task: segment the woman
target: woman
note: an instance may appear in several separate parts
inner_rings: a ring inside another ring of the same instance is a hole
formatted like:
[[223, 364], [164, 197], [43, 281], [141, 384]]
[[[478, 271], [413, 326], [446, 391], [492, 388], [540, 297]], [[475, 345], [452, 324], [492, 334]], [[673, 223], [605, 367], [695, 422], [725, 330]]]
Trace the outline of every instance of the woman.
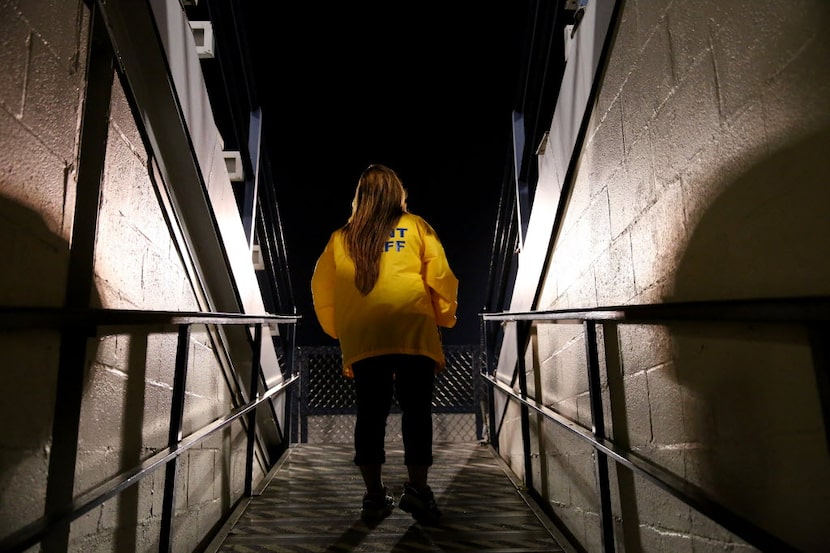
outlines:
[[340, 341], [344, 376], [353, 379], [356, 391], [357, 413], [354, 435], [355, 454], [354, 463], [359, 467], [365, 486], [361, 515], [364, 520], [378, 520], [390, 514], [394, 501], [383, 482], [382, 466], [385, 462], [385, 428], [394, 393], [400, 407], [405, 461], [409, 479], [399, 500], [399, 507], [424, 524], [436, 523], [441, 515], [428, 482], [428, 471], [432, 463], [432, 403], [434, 376], [446, 366], [438, 327], [454, 327], [456, 320], [458, 280], [450, 268], [443, 247], [434, 230], [423, 218], [408, 212], [405, 190], [397, 173], [382, 165], [371, 165], [360, 176], [352, 203], [352, 213], [346, 225], [333, 232], [315, 267], [311, 283], [314, 308], [318, 320], [325, 333]]

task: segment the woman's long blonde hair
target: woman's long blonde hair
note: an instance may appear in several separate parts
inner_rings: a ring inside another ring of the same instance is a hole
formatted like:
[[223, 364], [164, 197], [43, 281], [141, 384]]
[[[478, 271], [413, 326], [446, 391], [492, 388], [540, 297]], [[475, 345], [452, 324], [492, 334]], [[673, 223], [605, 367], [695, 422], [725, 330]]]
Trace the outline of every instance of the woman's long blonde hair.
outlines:
[[355, 265], [355, 286], [364, 296], [370, 293], [378, 279], [379, 273], [380, 257], [385, 243], [388, 239], [401, 215], [407, 212], [406, 192], [399, 177], [391, 168], [378, 164], [372, 164], [360, 176], [352, 203], [352, 214], [343, 229], [347, 250]]

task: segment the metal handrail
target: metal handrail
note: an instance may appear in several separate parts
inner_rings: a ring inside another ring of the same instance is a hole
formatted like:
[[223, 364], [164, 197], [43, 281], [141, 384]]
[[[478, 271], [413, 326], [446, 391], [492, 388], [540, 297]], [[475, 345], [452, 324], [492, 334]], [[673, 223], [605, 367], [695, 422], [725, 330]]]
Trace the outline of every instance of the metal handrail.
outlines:
[[[160, 551], [171, 550], [174, 495], [175, 462], [179, 456], [229, 424], [246, 415], [248, 427], [245, 496], [252, 495], [251, 481], [256, 427], [255, 409], [276, 395], [284, 392], [298, 383], [301, 376], [293, 371], [293, 355], [291, 359], [291, 375], [281, 382], [259, 393], [260, 362], [263, 328], [276, 324], [296, 325], [302, 317], [295, 315], [250, 315], [238, 313], [157, 311], [108, 309], [71, 309], [44, 307], [1, 307], [0, 312], [0, 330], [38, 330], [47, 329], [70, 330], [91, 336], [100, 333], [102, 327], [140, 327], [144, 329], [177, 330], [179, 335], [171, 413], [169, 445], [135, 466], [125, 470], [105, 482], [73, 499], [70, 503], [38, 519], [0, 540], [0, 552], [21, 552], [39, 543], [58, 529], [68, 528], [68, 524], [132, 486], [161, 467], [167, 467], [164, 503], [161, 528]], [[181, 437], [181, 417], [184, 399], [184, 385], [187, 366], [187, 344], [190, 334], [190, 327], [195, 324], [226, 326], [235, 325], [254, 326], [254, 334], [252, 340], [253, 358], [249, 396], [249, 401], [237, 407], [225, 416], [208, 424], [185, 437]]]
[[[692, 321], [718, 323], [791, 323], [807, 325], [825, 427], [830, 420], [830, 356], [826, 338], [830, 330], [830, 296], [810, 296], [806, 297], [687, 302], [540, 311], [481, 313], [483, 346], [485, 361], [480, 377], [490, 386], [490, 424], [494, 447], [498, 448], [498, 434], [495, 424], [493, 392], [497, 390], [520, 404], [526, 465], [530, 462], [528, 409], [534, 411], [571, 432], [596, 450], [601, 515], [600, 520], [604, 551], [614, 551], [613, 522], [610, 501], [610, 487], [607, 460], [612, 460], [642, 476], [755, 547], [765, 551], [798, 551], [796, 548], [722, 505], [700, 488], [605, 437], [596, 342], [596, 324], [661, 324]], [[593, 427], [590, 431], [578, 422], [528, 397], [523, 354], [529, 342], [530, 326], [538, 322], [581, 324], [585, 327], [589, 386]], [[495, 377], [494, 354], [487, 345], [486, 323], [518, 323], [516, 337], [517, 359], [510, 386]], [[532, 471], [526, 466], [526, 481], [532, 495], [541, 503], [542, 499], [532, 487]], [[513, 387], [518, 378], [519, 392]], [[830, 445], [830, 432], [827, 436]]]
[[301, 315], [279, 315], [275, 314], [255, 315], [240, 313], [112, 309], [97, 308], [79, 309], [48, 307], [0, 307], [0, 329], [27, 329], [50, 328], [58, 329], [71, 325], [81, 325], [91, 328], [103, 326], [115, 327], [120, 326], [168, 327], [185, 324], [228, 325], [287, 324], [300, 322]]

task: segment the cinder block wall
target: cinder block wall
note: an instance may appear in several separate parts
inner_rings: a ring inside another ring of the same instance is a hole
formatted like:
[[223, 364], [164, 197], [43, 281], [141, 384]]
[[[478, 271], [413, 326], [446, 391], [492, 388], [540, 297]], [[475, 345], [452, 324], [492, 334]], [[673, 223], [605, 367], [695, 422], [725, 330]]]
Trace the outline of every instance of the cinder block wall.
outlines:
[[[557, 309], [675, 301], [830, 294], [830, 192], [825, 161], [830, 148], [830, 3], [819, 0], [795, 3], [705, 0], [626, 0], [562, 227], [538, 308]], [[685, 325], [666, 327], [622, 325], [605, 330], [605, 352], [612, 359], [604, 374], [607, 432], [615, 441], [704, 489], [730, 508], [804, 551], [826, 551], [830, 545], [825, 506], [830, 502], [830, 463], [811, 358], [804, 330], [786, 327]], [[750, 551], [749, 547], [643, 479], [612, 470], [618, 550], [660, 552]], [[539, 423], [533, 427], [534, 481], [575, 538], [587, 551], [601, 551], [592, 449], [552, 425]], [[579, 325], [539, 325], [526, 362], [541, 369], [528, 380], [538, 399], [590, 426], [583, 336]], [[520, 439], [517, 416], [502, 436], [504, 450], [516, 451], [512, 443]], [[622, 384], [616, 397], [608, 397], [608, 378]], [[541, 158], [540, 183], [555, 177]], [[522, 465], [512, 458], [513, 468], [522, 474]]]
[[[76, 192], [80, 116], [84, 97], [89, 14], [84, 1], [48, 3], [26, 0], [0, 3], [0, 229], [1, 233], [0, 306], [63, 306]], [[93, 306], [130, 309], [201, 310], [147, 172], [147, 156], [136, 124], [116, 76], [109, 125], [106, 161], [95, 243]], [[90, 340], [84, 387], [75, 489], [79, 495], [166, 447], [176, 346], [176, 333], [135, 333], [104, 334]], [[43, 515], [50, 451], [59, 341], [57, 333], [27, 332], [0, 332], [0, 391], [0, 536], [5, 536]], [[192, 551], [241, 495], [244, 482], [244, 433], [240, 423], [179, 457], [174, 551]], [[71, 551], [157, 551], [164, 483], [164, 469], [72, 523]], [[205, 328], [195, 328], [190, 343], [190, 363], [185, 411], [185, 435], [232, 410], [232, 393]], [[258, 466], [255, 480], [263, 476]]]
[[[77, 130], [83, 91], [87, 15], [80, 2], [59, 2], [46, 11], [39, 2], [0, 2], [0, 168], [0, 257], [4, 262], [0, 277], [0, 300], [3, 306], [61, 306], [64, 302], [74, 204], [74, 185], [77, 150]], [[55, 393], [59, 341], [56, 334], [1, 332], [0, 339], [2, 355], [0, 419], [0, 534], [4, 535], [43, 515]]]

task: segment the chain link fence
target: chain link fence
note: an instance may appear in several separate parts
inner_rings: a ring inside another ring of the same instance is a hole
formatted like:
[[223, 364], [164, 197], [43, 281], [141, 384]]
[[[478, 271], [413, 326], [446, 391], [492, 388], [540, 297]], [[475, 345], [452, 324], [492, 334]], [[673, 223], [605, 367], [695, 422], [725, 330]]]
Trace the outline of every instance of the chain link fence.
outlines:
[[[293, 443], [352, 443], [356, 411], [353, 381], [343, 376], [340, 349], [336, 346], [297, 347], [297, 362], [300, 373], [300, 393], [294, 396], [292, 437]], [[487, 433], [486, 420], [486, 394], [478, 376], [484, 359], [478, 346], [443, 346], [448, 365], [436, 377], [433, 402], [434, 443], [483, 441]], [[394, 402], [387, 426], [386, 440], [391, 443], [402, 442], [399, 406]]]

